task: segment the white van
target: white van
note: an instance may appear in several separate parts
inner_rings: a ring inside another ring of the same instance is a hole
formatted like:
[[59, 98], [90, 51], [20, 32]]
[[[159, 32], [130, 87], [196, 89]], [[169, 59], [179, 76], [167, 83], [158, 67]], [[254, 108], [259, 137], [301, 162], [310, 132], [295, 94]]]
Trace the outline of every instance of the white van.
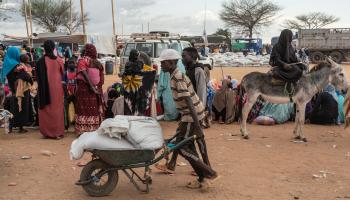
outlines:
[[[145, 53], [149, 55], [151, 59], [152, 63], [152, 66], [157, 69], [158, 75], [160, 72], [160, 64], [159, 57], [161, 52], [165, 49], [169, 49], [169, 48], [173, 49], [177, 51], [181, 54], [183, 49], [188, 48], [186, 47], [191, 47], [191, 44], [187, 41], [183, 41], [176, 39], [170, 39], [166, 38], [168, 39], [147, 39], [135, 40], [131, 42], [127, 42], [123, 51], [121, 54], [120, 65], [120, 73], [123, 74], [125, 69], [125, 66], [128, 61], [129, 56], [130, 52], [132, 49], [136, 49]], [[211, 69], [213, 68], [213, 64], [214, 62], [212, 58], [202, 57], [198, 61]]]

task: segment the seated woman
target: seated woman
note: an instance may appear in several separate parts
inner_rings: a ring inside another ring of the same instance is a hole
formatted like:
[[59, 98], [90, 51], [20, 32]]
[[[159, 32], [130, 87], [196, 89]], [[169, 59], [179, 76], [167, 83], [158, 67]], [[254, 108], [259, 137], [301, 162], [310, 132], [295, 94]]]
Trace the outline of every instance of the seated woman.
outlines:
[[263, 107], [260, 111], [260, 116], [263, 116], [272, 118], [277, 124], [281, 124], [287, 122], [292, 116], [294, 112], [294, 104], [292, 103], [283, 104], [279, 104], [265, 103]]
[[235, 105], [236, 95], [235, 91], [232, 90], [232, 84], [230, 80], [227, 79], [223, 80], [223, 81], [221, 89], [219, 90], [215, 93], [212, 108], [212, 110], [215, 116], [214, 121], [218, 121], [223, 124], [224, 123], [228, 124], [233, 122], [235, 117]]
[[286, 29], [281, 32], [278, 43], [274, 46], [271, 55], [269, 63], [273, 67], [273, 74], [277, 79], [281, 79], [287, 82], [295, 82], [299, 80], [303, 73], [303, 70], [306, 70], [307, 68], [304, 64], [300, 64], [296, 56], [296, 52], [291, 43], [293, 38], [293, 34], [291, 30]]
[[311, 113], [309, 117], [310, 122], [313, 124], [334, 124], [337, 122], [338, 116], [338, 100], [334, 85], [327, 85], [322, 93], [319, 94], [316, 100], [316, 102]]

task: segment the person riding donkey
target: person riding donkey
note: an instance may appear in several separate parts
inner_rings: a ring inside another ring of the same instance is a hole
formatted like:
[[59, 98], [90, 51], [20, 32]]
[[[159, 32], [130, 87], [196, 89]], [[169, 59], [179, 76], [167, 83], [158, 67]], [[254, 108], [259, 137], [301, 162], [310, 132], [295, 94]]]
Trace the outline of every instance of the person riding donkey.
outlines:
[[271, 55], [269, 63], [273, 68], [272, 71], [272, 84], [277, 85], [285, 85], [286, 91], [290, 97], [293, 96], [295, 83], [302, 77], [304, 70], [307, 70], [307, 66], [297, 60], [296, 52], [291, 43], [293, 38], [293, 34], [291, 30], [286, 29], [281, 32], [278, 43], [274, 46]]
[[[204, 111], [205, 109], [203, 105], [195, 91], [190, 79], [185, 74], [181, 73], [177, 67], [177, 62], [181, 57], [177, 51], [171, 49], [167, 49], [162, 52], [160, 56], [161, 68], [164, 72], [170, 72], [170, 84], [175, 104], [181, 115], [181, 120], [177, 130], [175, 143], [177, 143], [188, 137], [196, 135], [196, 140], [199, 146], [202, 156], [205, 154], [206, 159], [208, 160], [208, 156], [206, 150], [204, 135], [200, 122], [204, 117]], [[205, 190], [209, 188], [210, 183], [219, 178], [217, 172], [212, 169], [210, 165], [206, 164], [209, 161], [204, 162], [200, 159], [193, 140], [180, 149], [178, 153], [188, 161], [198, 176], [198, 179], [190, 182], [187, 186], [188, 188], [197, 189], [201, 188]]]

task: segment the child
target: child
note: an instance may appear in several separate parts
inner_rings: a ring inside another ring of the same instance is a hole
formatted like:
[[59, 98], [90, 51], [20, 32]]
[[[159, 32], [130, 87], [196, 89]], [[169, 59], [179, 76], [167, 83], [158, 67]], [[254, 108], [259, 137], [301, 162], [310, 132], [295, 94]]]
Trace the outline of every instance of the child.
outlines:
[[22, 54], [20, 57], [20, 64], [16, 67], [15, 72], [17, 72], [17, 82], [16, 97], [18, 101], [19, 111], [20, 113], [22, 110], [22, 100], [26, 91], [30, 90], [33, 84], [32, 77], [32, 69], [30, 65], [29, 64], [29, 58], [26, 54]]
[[77, 61], [75, 57], [71, 57], [67, 62], [67, 66], [64, 77], [65, 78], [66, 88], [66, 92], [65, 90], [66, 99], [65, 97], [66, 104], [65, 108], [67, 121], [66, 124], [66, 130], [68, 129], [69, 125], [69, 123], [73, 123], [74, 121], [74, 105], [76, 86], [76, 78], [77, 74], [76, 71]]
[[[105, 114], [105, 118], [114, 118], [115, 114], [115, 112], [117, 113], [120, 112], [120, 108], [119, 107], [119, 111], [114, 111], [113, 109], [113, 105], [115, 104], [116, 99], [117, 99], [121, 96], [123, 88], [122, 84], [120, 83], [115, 83], [109, 88], [107, 92], [108, 98], [106, 102], [107, 102], [107, 109]], [[118, 110], [118, 108], [115, 108], [115, 110]]]

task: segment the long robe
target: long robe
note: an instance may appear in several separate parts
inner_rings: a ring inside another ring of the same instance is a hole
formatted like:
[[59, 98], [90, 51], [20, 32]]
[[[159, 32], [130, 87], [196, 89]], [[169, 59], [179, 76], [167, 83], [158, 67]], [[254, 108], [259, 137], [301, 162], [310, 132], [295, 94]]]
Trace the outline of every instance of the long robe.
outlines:
[[[162, 100], [164, 111], [164, 120], [169, 121], [178, 119], [179, 113], [174, 102], [173, 98], [172, 93], [170, 86], [170, 73], [161, 71], [158, 82], [157, 94], [158, 96], [157, 98]], [[177, 64], [177, 68], [183, 73], [185, 73], [185, 68], [180, 59]]]
[[60, 58], [54, 59], [50, 59], [49, 57], [45, 57], [46, 70], [47, 72], [48, 86], [50, 93], [50, 104], [44, 106], [43, 108], [39, 109], [39, 126], [41, 134], [47, 137], [52, 138], [58, 137], [64, 135], [64, 93], [62, 84], [63, 68], [63, 62]]

